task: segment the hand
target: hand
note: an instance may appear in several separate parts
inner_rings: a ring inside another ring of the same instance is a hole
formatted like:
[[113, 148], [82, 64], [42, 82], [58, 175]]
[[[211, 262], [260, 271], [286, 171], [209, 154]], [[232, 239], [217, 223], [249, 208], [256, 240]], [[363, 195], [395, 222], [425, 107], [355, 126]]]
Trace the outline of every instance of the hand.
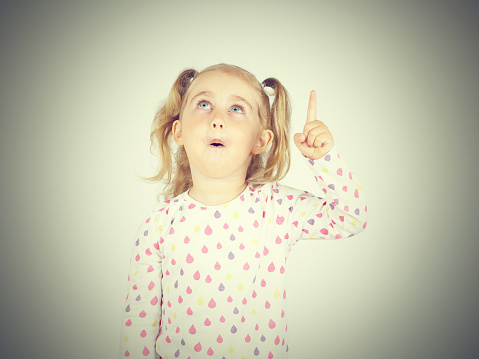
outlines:
[[312, 160], [320, 159], [328, 153], [334, 145], [334, 141], [331, 133], [330, 133], [328, 128], [323, 122], [316, 119], [316, 94], [313, 89], [310, 94], [306, 123], [303, 130], [303, 133], [296, 133], [294, 136], [294, 142], [302, 154]]

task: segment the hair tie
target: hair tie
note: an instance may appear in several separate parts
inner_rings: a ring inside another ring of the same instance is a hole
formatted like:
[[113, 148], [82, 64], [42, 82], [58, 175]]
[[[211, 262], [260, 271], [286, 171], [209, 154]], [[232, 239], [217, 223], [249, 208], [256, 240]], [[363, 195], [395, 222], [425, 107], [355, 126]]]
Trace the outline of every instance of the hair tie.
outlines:
[[264, 85], [261, 81], [261, 85], [264, 90]]

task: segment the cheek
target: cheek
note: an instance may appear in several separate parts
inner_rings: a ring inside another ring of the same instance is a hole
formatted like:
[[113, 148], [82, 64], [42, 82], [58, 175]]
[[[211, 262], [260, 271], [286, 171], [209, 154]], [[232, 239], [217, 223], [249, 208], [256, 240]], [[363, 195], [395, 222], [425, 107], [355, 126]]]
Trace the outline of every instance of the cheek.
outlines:
[[197, 122], [193, 121], [184, 121], [183, 123], [182, 130], [182, 134], [184, 139], [191, 139], [195, 137], [194, 134], [197, 133], [197, 128], [196, 130], [197, 124]]
[[245, 129], [242, 131], [237, 131], [238, 135], [237, 140], [241, 147], [246, 151], [251, 151], [255, 144], [257, 139], [257, 133], [252, 131], [251, 128], [247, 128], [249, 129]]

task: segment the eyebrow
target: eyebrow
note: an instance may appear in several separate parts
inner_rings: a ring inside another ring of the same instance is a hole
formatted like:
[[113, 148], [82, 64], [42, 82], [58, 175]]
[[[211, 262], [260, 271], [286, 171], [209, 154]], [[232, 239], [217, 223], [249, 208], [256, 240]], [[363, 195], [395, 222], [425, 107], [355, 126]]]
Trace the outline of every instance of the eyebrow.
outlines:
[[[234, 100], [237, 100], [245, 102], [249, 107], [252, 111], [253, 109], [250, 103], [244, 98], [240, 96], [236, 95], [231, 95], [233, 96], [229, 96]], [[208, 95], [209, 96], [214, 97], [213, 93], [209, 91], [202, 91], [198, 93], [193, 97], [191, 99], [192, 102], [196, 97], [204, 95]], [[188, 100], [187, 101], [188, 103]]]

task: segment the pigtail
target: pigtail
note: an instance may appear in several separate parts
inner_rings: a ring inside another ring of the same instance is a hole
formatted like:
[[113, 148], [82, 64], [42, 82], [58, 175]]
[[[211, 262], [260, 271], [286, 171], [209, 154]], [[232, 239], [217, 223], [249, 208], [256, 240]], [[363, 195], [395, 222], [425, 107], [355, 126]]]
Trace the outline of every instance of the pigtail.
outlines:
[[[290, 149], [289, 144], [291, 113], [291, 105], [289, 95], [286, 89], [278, 79], [270, 77], [262, 82], [264, 89], [262, 89], [263, 102], [268, 105], [263, 107], [263, 114], [259, 114], [266, 119], [266, 128], [270, 129], [274, 135], [273, 141], [268, 151], [262, 154], [260, 158], [253, 158], [249, 167], [247, 179], [249, 183], [264, 183], [278, 181], [282, 179], [288, 173], [290, 166]], [[274, 98], [270, 109], [269, 105], [269, 99], [266, 93], [266, 88], [272, 89]]]
[[184, 97], [193, 79], [198, 73], [195, 69], [185, 69], [178, 77], [172, 87], [167, 98], [161, 105], [156, 113], [152, 124], [150, 136], [151, 143], [150, 148], [150, 152], [154, 155], [159, 158], [160, 162], [156, 173], [151, 177], [146, 177], [140, 176], [141, 179], [151, 182], [158, 182], [164, 179], [165, 187], [163, 193], [166, 199], [176, 196], [191, 187], [192, 182], [191, 177], [191, 173], [186, 153], [183, 146], [179, 147], [176, 151], [175, 156], [175, 164], [172, 160], [173, 154], [172, 148], [173, 144], [172, 128], [174, 121], [178, 120], [184, 103]]

